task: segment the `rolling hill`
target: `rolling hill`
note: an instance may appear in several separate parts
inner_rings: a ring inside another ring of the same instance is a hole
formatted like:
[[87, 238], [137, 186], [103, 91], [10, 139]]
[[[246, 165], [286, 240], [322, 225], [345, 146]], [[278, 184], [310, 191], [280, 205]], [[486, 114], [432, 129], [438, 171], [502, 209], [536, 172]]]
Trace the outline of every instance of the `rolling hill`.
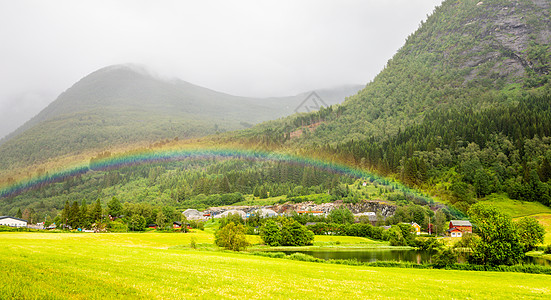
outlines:
[[[114, 146], [141, 143], [147, 144], [165, 140], [196, 138], [204, 135], [250, 127], [259, 122], [282, 117], [292, 114], [297, 106], [310, 95], [310, 92], [288, 97], [276, 97], [260, 99], [234, 96], [207, 89], [178, 79], [169, 80], [156, 77], [141, 67], [130, 65], [116, 65], [101, 69], [83, 78], [62, 94], [52, 103], [36, 116], [0, 142], [0, 170], [27, 166], [60, 156], [96, 149], [102, 151]], [[316, 91], [327, 105], [342, 102], [344, 98], [357, 92], [362, 86], [352, 85], [329, 89], [324, 89]]]

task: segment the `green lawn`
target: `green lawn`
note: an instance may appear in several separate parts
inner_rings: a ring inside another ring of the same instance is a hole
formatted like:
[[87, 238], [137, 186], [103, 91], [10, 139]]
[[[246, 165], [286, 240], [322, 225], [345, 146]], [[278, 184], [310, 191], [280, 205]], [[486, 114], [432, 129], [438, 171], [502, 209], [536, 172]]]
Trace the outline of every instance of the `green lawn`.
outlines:
[[196, 232], [189, 234], [148, 233], [94, 234], [46, 233], [0, 233], [0, 299], [104, 299], [108, 298], [171, 299], [197, 298], [206, 299], [232, 298], [239, 299], [271, 298], [332, 299], [401, 298], [486, 298], [551, 298], [551, 276], [517, 273], [480, 272], [362, 267], [302, 262], [226, 252], [190, 250], [180, 246], [178, 251], [170, 246], [189, 245], [191, 237], [195, 237], [198, 243], [212, 243], [212, 234]]
[[546, 214], [551, 214], [551, 208], [548, 207], [538, 202], [530, 202], [515, 200], [510, 199], [504, 195], [498, 194], [492, 194], [486, 198], [483, 202], [491, 204], [497, 207], [502, 211], [509, 214], [510, 216], [514, 218], [527, 216], [545, 213]]

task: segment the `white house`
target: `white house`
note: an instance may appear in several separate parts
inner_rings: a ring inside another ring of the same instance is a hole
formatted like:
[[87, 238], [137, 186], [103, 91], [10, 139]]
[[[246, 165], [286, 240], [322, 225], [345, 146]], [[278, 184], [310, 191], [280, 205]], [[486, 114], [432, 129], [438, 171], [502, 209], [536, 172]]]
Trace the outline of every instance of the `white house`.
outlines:
[[278, 214], [273, 210], [272, 209], [260, 208], [253, 213], [258, 215], [263, 218], [272, 217], [276, 217]]
[[239, 215], [242, 219], [245, 219], [246, 218], [246, 214], [244, 211], [240, 210], [229, 210], [215, 216], [213, 217], [216, 218], [224, 218], [231, 214], [235, 214]]
[[27, 221], [25, 220], [13, 217], [5, 216], [0, 216], [0, 226], [20, 227], [27, 227]]

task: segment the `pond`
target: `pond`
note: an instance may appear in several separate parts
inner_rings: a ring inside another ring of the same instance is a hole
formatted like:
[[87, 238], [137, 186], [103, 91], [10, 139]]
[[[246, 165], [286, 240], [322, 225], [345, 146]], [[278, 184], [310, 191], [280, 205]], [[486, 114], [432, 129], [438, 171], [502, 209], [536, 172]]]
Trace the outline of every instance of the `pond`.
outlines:
[[[336, 251], [334, 250], [298, 251], [289, 250], [285, 251], [279, 251], [288, 255], [297, 252], [306, 254], [318, 258], [327, 260], [332, 259], [338, 260], [353, 259], [363, 262], [388, 261], [393, 261], [414, 262], [419, 264], [424, 263], [430, 263], [431, 259], [435, 252], [416, 250], [392, 249], [350, 249], [352, 250], [344, 249]], [[525, 256], [524, 263], [529, 264], [537, 264], [551, 267], [551, 261], [541, 258]], [[460, 256], [457, 262], [465, 262], [464, 256]]]

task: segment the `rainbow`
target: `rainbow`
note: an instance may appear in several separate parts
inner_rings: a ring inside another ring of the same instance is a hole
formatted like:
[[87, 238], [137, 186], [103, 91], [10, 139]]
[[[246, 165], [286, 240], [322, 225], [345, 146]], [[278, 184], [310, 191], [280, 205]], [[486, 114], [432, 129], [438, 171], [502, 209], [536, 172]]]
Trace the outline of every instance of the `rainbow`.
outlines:
[[428, 203], [433, 201], [429, 198], [397, 182], [389, 180], [372, 173], [341, 164], [288, 154], [255, 150], [212, 148], [204, 148], [200, 149], [150, 149], [123, 153], [103, 158], [92, 159], [88, 162], [66, 167], [54, 172], [35, 176], [9, 185], [0, 189], [0, 197], [10, 197], [24, 192], [33, 189], [53, 183], [64, 181], [65, 179], [90, 172], [103, 171], [142, 164], [178, 161], [189, 159], [209, 159], [218, 158], [241, 159], [260, 161], [269, 161], [282, 162], [315, 168], [319, 170], [349, 176], [354, 178], [368, 180], [384, 186], [388, 186], [414, 196], [424, 198]]

